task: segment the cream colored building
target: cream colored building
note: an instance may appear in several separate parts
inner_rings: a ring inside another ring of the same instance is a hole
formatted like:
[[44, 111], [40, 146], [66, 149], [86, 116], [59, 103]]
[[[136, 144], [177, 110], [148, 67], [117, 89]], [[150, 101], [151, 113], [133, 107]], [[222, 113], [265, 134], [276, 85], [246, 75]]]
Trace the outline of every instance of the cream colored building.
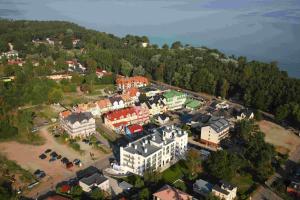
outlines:
[[82, 189], [82, 190], [86, 192], [90, 192], [92, 189], [96, 187], [100, 189], [101, 190], [105, 191], [109, 191], [110, 187], [109, 183], [109, 179], [103, 176], [98, 173], [94, 173], [93, 175], [80, 179], [79, 184], [79, 185]]
[[237, 191], [237, 187], [230, 184], [226, 182], [222, 181], [220, 185], [215, 185], [212, 189], [212, 194], [220, 198], [220, 199], [229, 200], [234, 200], [236, 197]]
[[96, 131], [95, 120], [90, 112], [74, 112], [72, 113], [66, 117], [60, 119], [61, 127], [68, 133], [71, 138], [80, 137], [84, 137], [92, 135]]
[[202, 144], [203, 143], [210, 146], [219, 147], [221, 141], [229, 135], [229, 131], [230, 125], [228, 121], [226, 119], [222, 118], [215, 117], [211, 117], [208, 122], [204, 124], [201, 128], [200, 139]]
[[125, 147], [120, 147], [120, 165], [122, 169], [126, 172], [130, 172], [135, 174], [142, 175], [148, 169], [161, 171], [167, 168], [180, 159], [184, 157], [187, 150], [188, 136], [187, 132], [180, 129], [180, 128], [173, 126], [165, 126], [154, 130], [152, 134], [143, 137], [135, 141], [130, 143]]

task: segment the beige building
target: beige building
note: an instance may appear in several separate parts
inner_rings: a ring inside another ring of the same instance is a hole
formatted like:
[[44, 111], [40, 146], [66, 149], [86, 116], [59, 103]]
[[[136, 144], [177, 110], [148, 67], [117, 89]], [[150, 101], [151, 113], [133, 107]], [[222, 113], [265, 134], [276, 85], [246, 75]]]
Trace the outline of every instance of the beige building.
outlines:
[[161, 171], [167, 168], [172, 164], [184, 157], [187, 150], [188, 136], [187, 132], [180, 129], [180, 128], [173, 126], [165, 126], [154, 130], [152, 134], [143, 137], [135, 141], [130, 143], [125, 147], [120, 147], [120, 163], [122, 170], [136, 174], [141, 175], [148, 169]]
[[214, 117], [212, 115], [208, 121], [208, 122], [201, 126], [201, 130], [200, 137], [201, 143], [203, 143], [207, 145], [215, 147], [219, 147], [221, 141], [229, 135], [229, 131], [230, 125], [228, 121], [226, 119], [222, 118]]
[[92, 135], [96, 131], [95, 120], [90, 112], [74, 112], [65, 117], [61, 117], [60, 119], [61, 127], [69, 134], [71, 138], [80, 137], [84, 137]]
[[82, 189], [82, 190], [86, 192], [90, 192], [93, 188], [99, 188], [101, 190], [105, 191], [109, 191], [110, 186], [109, 183], [109, 179], [103, 176], [98, 173], [94, 173], [93, 175], [80, 179], [79, 184], [79, 185]]
[[221, 181], [220, 185], [215, 185], [212, 189], [212, 194], [220, 198], [220, 199], [229, 200], [234, 200], [236, 197], [237, 191], [237, 187], [232, 185], [229, 183], [222, 181]]

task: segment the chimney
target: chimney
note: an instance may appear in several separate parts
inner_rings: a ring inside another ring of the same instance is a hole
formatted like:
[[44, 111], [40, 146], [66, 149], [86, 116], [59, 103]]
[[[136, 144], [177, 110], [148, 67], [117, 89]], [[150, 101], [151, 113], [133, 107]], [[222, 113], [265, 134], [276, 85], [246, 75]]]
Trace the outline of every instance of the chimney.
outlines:
[[145, 148], [144, 151], [144, 153], [147, 153], [147, 148]]
[[155, 135], [153, 135], [152, 138], [152, 140], [155, 140]]
[[134, 148], [137, 149], [137, 145], [135, 143]]

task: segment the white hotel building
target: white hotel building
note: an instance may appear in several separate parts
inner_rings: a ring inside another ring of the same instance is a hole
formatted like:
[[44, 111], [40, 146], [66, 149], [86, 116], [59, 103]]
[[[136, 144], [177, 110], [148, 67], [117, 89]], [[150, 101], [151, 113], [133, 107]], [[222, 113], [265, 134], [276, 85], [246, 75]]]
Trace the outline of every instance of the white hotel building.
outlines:
[[80, 138], [92, 135], [96, 130], [95, 120], [90, 112], [74, 112], [69, 115], [65, 117], [60, 119], [61, 127], [69, 134], [71, 138], [80, 137]]
[[143, 137], [135, 141], [130, 143], [125, 147], [120, 147], [120, 166], [125, 172], [129, 172], [140, 175], [143, 175], [144, 171], [148, 169], [161, 171], [167, 168], [172, 164], [180, 159], [184, 157], [187, 150], [188, 139], [188, 135], [186, 131], [184, 131], [177, 127], [173, 126], [165, 126], [154, 130], [151, 134]]

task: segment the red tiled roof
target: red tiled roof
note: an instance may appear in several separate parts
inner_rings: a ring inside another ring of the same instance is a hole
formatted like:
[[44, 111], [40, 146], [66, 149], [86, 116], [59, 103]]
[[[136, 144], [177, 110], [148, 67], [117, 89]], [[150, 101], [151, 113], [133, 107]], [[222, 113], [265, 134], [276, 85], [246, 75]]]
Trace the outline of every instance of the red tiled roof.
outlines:
[[129, 130], [131, 134], [132, 134], [143, 131], [143, 127], [142, 126], [137, 124], [132, 124], [134, 125], [131, 125], [127, 127]]
[[66, 111], [62, 111], [60, 114], [63, 118], [67, 117], [71, 114], [73, 113], [69, 110], [64, 110]]
[[65, 193], [69, 191], [70, 191], [71, 187], [68, 185], [63, 185], [61, 188], [61, 192]]
[[129, 97], [133, 97], [137, 96], [138, 91], [139, 92], [138, 88], [135, 88], [133, 87], [128, 90], [128, 94], [131, 96]]
[[125, 84], [137, 82], [148, 84], [149, 82], [147, 78], [142, 76], [135, 76], [133, 77], [119, 77], [116, 79], [116, 83], [119, 84]]
[[165, 186], [155, 193], [152, 195], [162, 200], [192, 200], [192, 196], [182, 191], [168, 185], [165, 185]]
[[123, 116], [125, 119], [129, 113], [130, 115], [135, 114], [136, 114], [136, 109], [135, 111], [134, 107], [129, 107], [127, 108], [126, 108], [110, 112], [107, 115], [106, 113], [106, 118], [112, 121], [112, 120], [116, 120], [114, 119], [118, 120]]

